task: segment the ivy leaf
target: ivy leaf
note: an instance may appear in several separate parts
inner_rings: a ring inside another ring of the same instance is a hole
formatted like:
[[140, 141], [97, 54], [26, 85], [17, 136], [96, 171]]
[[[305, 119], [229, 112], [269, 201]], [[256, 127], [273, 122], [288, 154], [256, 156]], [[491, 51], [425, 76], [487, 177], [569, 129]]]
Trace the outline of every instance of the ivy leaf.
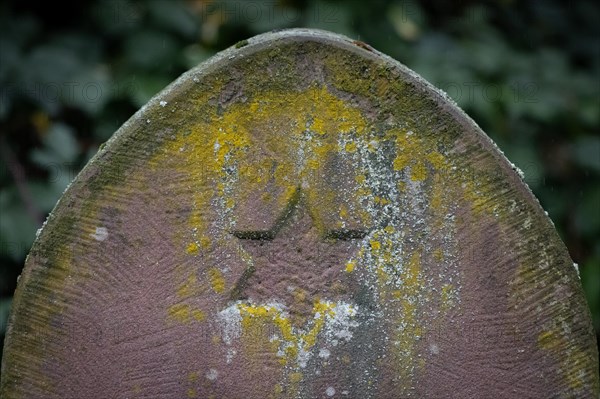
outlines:
[[51, 127], [43, 139], [44, 147], [41, 149], [34, 149], [31, 153], [31, 160], [39, 166], [49, 171], [56, 168], [70, 167], [78, 157], [80, 151], [79, 146], [74, 136], [73, 130], [67, 125], [60, 123], [54, 123]]

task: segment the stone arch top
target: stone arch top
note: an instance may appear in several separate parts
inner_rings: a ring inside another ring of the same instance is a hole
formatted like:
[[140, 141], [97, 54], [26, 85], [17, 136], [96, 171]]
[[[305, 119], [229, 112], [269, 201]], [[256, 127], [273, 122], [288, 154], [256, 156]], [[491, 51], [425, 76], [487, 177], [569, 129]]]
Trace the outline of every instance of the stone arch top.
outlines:
[[56, 206], [31, 250], [15, 296], [4, 352], [0, 393], [3, 398], [318, 398], [451, 398], [592, 398], [598, 395], [598, 355], [589, 314], [573, 264], [554, 227], [517, 172], [479, 127], [442, 93], [407, 68], [363, 43], [322, 31], [297, 29], [260, 35], [232, 47], [181, 76], [127, 121], [81, 172]]

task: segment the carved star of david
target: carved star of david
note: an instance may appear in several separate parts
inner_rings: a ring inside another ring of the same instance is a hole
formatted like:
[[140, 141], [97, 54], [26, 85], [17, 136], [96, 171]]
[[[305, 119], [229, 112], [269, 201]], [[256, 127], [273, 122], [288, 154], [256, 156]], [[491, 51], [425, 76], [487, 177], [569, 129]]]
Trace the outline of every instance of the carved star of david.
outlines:
[[316, 299], [341, 299], [348, 296], [352, 282], [344, 268], [346, 263], [358, 247], [358, 241], [366, 236], [368, 229], [349, 229], [341, 230], [318, 228], [302, 193], [298, 191], [272, 229], [263, 231], [236, 230], [231, 232], [238, 239], [245, 250], [252, 257], [254, 265], [247, 268], [231, 290], [230, 295], [231, 300], [248, 300], [254, 303], [280, 302], [287, 306], [293, 324], [297, 326], [303, 325], [309, 317], [313, 318], [312, 311]]

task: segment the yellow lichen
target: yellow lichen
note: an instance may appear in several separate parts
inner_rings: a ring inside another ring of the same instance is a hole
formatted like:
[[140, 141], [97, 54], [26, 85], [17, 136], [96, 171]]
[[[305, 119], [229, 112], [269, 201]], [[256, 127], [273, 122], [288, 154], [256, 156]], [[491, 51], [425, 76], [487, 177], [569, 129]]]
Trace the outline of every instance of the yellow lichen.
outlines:
[[298, 288], [293, 291], [294, 300], [297, 302], [302, 302], [306, 300], [308, 294], [305, 290]]
[[189, 297], [193, 295], [198, 291], [196, 291], [197, 285], [197, 280], [195, 274], [192, 274], [187, 278], [185, 282], [181, 284], [177, 290], [177, 293], [178, 297], [183, 298]]
[[192, 309], [191, 312], [192, 317], [197, 321], [203, 321], [206, 319], [206, 315], [202, 310], [198, 309]]
[[450, 308], [454, 303], [457, 296], [456, 291], [454, 285], [450, 284], [445, 284], [442, 286], [441, 295], [441, 308], [442, 310], [446, 310]]
[[201, 310], [193, 307], [187, 304], [183, 304], [179, 303], [172, 306], [168, 308], [168, 312], [169, 318], [178, 322], [183, 323], [188, 323], [194, 320], [199, 322], [204, 321], [206, 317], [205, 313]]
[[[421, 276], [421, 254], [420, 250], [416, 250], [409, 256], [403, 260], [404, 268], [402, 275], [403, 284], [400, 287], [391, 291], [392, 298], [399, 303], [400, 310], [398, 323], [402, 326], [397, 333], [395, 344], [396, 349], [395, 354], [399, 363], [399, 373], [404, 381], [410, 381], [414, 375], [411, 370], [414, 366], [419, 367], [418, 360], [416, 356], [416, 343], [423, 334], [423, 327], [419, 315], [419, 302], [418, 297], [423, 288], [423, 282]], [[385, 281], [389, 281], [389, 277], [383, 270], [380, 277], [380, 284], [385, 284]]]
[[[195, 255], [210, 245], [207, 221], [217, 219], [225, 224], [236, 222], [236, 206], [244, 206], [251, 193], [258, 192], [260, 201], [284, 209], [298, 194], [299, 187], [308, 204], [316, 229], [322, 233], [325, 228], [322, 215], [337, 215], [344, 222], [350, 214], [366, 223], [371, 216], [363, 204], [376, 205], [386, 210], [397, 206], [398, 198], [369, 185], [371, 170], [361, 165], [353, 174], [357, 186], [348, 198], [340, 199], [340, 193], [324, 180], [323, 168], [331, 163], [336, 152], [343, 154], [342, 160], [353, 160], [356, 152], [365, 148], [376, 152], [389, 138], [396, 144], [392, 168], [407, 177], [397, 183], [401, 194], [413, 188], [408, 179], [436, 185], [437, 195], [429, 198], [429, 207], [443, 210], [443, 186], [438, 179], [438, 172], [448, 167], [448, 160], [433, 148], [422, 132], [391, 128], [375, 137], [369, 133], [371, 129], [358, 107], [338, 98], [324, 86], [314, 86], [302, 91], [265, 91], [242, 102], [230, 104], [219, 113], [205, 115], [188, 128], [190, 135], [179, 135], [166, 146], [162, 159], [176, 158], [171, 162], [188, 180], [203, 186], [193, 191], [193, 202], [186, 240], [195, 244], [191, 254]], [[362, 270], [376, 273], [378, 285], [385, 287], [394, 279], [402, 279], [403, 286], [393, 292], [403, 317], [397, 321], [404, 327], [398, 334], [400, 360], [408, 362], [414, 353], [415, 336], [422, 335], [417, 297], [423, 288], [420, 266], [420, 250], [410, 255], [399, 255], [398, 243], [403, 233], [390, 225], [371, 234], [354, 259], [342, 266], [347, 273], [352, 273], [359, 264]], [[314, 347], [327, 318], [335, 313], [335, 305], [325, 301], [314, 301], [313, 316], [303, 328], [296, 327], [297, 322], [273, 306], [260, 304], [237, 304], [242, 320], [242, 328], [262, 332], [265, 324], [272, 323], [280, 334], [276, 340], [254, 343], [255, 347], [278, 344], [282, 355], [282, 364], [289, 364], [297, 359], [299, 353]], [[225, 291], [225, 278], [216, 267], [207, 271], [211, 289], [219, 294]], [[191, 295], [197, 282], [176, 285], [180, 297]], [[178, 309], [177, 315], [182, 319], [195, 320], [194, 311]], [[294, 301], [305, 301], [308, 295], [299, 291], [294, 293]], [[363, 267], [365, 255], [375, 260], [373, 268]], [[391, 290], [381, 289], [383, 299]]]
[[183, 304], [176, 304], [171, 306], [168, 310], [169, 316], [173, 319], [182, 323], [188, 323], [190, 320], [190, 309], [189, 305]]
[[[194, 191], [194, 201], [190, 222], [190, 233], [203, 248], [209, 244], [201, 239], [206, 230], [206, 216], [202, 213], [211, 208], [226, 213], [235, 208], [238, 200], [254, 190], [260, 190], [270, 184], [284, 189], [278, 201], [285, 205], [298, 186], [305, 182], [310, 182], [304, 189], [311, 200], [320, 202], [324, 195], [322, 186], [317, 180], [323, 176], [316, 172], [326, 165], [331, 154], [335, 152], [338, 134], [363, 136], [367, 124], [359, 109], [330, 93], [325, 86], [314, 86], [303, 92], [267, 92], [247, 102], [231, 104], [223, 113], [208, 114], [206, 119], [200, 119], [182, 130], [190, 134], [182, 134], [166, 145], [156, 158], [151, 160], [152, 165], [160, 165], [168, 160], [192, 181], [212, 185], [215, 190], [199, 189]], [[356, 150], [358, 144], [352, 140], [341, 150], [351, 152]], [[197, 255], [197, 246], [190, 245], [187, 252]], [[300, 144], [305, 158], [299, 160], [297, 153]], [[260, 154], [279, 154], [275, 160]], [[255, 132], [262, 134], [263, 140], [254, 137]]]
[[388, 199], [377, 196], [375, 196], [374, 199], [375, 203], [379, 205], [385, 205], [390, 203], [390, 201]]
[[348, 211], [347, 207], [343, 204], [340, 205], [339, 213], [339, 217], [343, 220], [345, 220], [346, 219], [348, 215]]
[[415, 161], [411, 169], [411, 180], [414, 181], [422, 181], [426, 179], [427, 177], [427, 170], [424, 163], [420, 161]]
[[431, 151], [433, 152], [428, 153], [426, 157], [435, 170], [442, 170], [447, 167], [447, 161], [445, 157], [443, 155], [436, 151]]
[[221, 271], [217, 267], [213, 267], [208, 270], [208, 274], [211, 286], [211, 287], [215, 293], [223, 293], [225, 290], [225, 280]]
[[447, 168], [447, 163], [445, 157], [437, 151], [431, 151], [423, 138], [414, 132], [396, 129], [393, 129], [388, 132], [388, 137], [394, 138], [396, 145], [396, 156], [393, 162], [393, 169], [396, 171], [401, 171], [410, 166], [410, 177], [412, 181], [418, 182], [426, 180], [428, 176], [428, 170], [427, 165], [431, 165], [433, 172]]
[[351, 261], [350, 261], [348, 262], [347, 263], [345, 269], [346, 272], [349, 273], [353, 272], [355, 268], [355, 262]]
[[252, 331], [253, 328], [260, 328], [269, 323], [273, 323], [278, 329], [283, 341], [283, 357], [280, 359], [282, 364], [287, 364], [296, 360], [300, 350], [307, 351], [311, 349], [316, 343], [317, 337], [322, 330], [327, 319], [335, 316], [335, 304], [316, 300], [313, 306], [313, 317], [307, 330], [298, 329], [293, 326], [290, 319], [277, 307], [269, 305], [239, 304], [237, 305], [242, 317], [242, 327], [247, 331]]
[[199, 253], [199, 249], [197, 244], [195, 243], [191, 243], [187, 246], [186, 251], [187, 253], [191, 255], [196, 255]]
[[289, 380], [290, 378], [290, 382], [295, 383], [299, 383], [303, 378], [303, 373], [299, 372], [292, 372], [294, 373], [290, 373]]
[[200, 237], [200, 243], [203, 248], [208, 248], [210, 245], [211, 241], [211, 239], [204, 235]]
[[574, 389], [580, 389], [583, 385], [583, 381], [580, 373], [586, 370], [592, 370], [593, 357], [589, 354], [582, 350], [569, 344], [569, 340], [559, 333], [552, 331], [543, 331], [538, 336], [538, 344], [541, 348], [554, 354], [560, 360], [561, 368], [564, 377], [569, 386]]
[[380, 249], [381, 248], [381, 244], [380, 242], [375, 240], [371, 240], [370, 243], [371, 248], [376, 251]]
[[541, 348], [548, 350], [557, 348], [559, 345], [559, 341], [556, 337], [554, 333], [550, 331], [544, 331], [538, 335], [538, 344], [539, 344]]

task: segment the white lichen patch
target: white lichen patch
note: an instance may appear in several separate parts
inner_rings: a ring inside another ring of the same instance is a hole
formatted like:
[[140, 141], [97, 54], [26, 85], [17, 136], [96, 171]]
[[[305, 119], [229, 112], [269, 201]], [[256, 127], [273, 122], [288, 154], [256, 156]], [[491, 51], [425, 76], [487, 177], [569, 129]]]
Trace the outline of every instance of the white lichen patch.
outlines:
[[240, 311], [237, 305], [234, 304], [226, 308], [218, 313], [217, 317], [219, 322], [221, 326], [222, 336], [223, 341], [228, 345], [231, 345], [234, 340], [239, 338], [241, 333], [241, 318]]
[[439, 348], [437, 344], [433, 343], [431, 343], [429, 349], [430, 349], [430, 353], [435, 354], [433, 355], [438, 355], [439, 353]]
[[[342, 302], [335, 303], [331, 302], [326, 302], [328, 307], [332, 309], [332, 312], [324, 312], [324, 316], [326, 320], [325, 327], [325, 334], [327, 338], [348, 341], [353, 338], [352, 330], [358, 327], [359, 323], [355, 319], [357, 314], [356, 305], [352, 305], [348, 303]], [[317, 318], [318, 313], [316, 313], [314, 318]]]
[[109, 232], [108, 234], [108, 229], [105, 227], [96, 227], [95, 232], [89, 235], [96, 240], [101, 242], [106, 240], [108, 238]]
[[237, 352], [232, 346], [232, 343], [240, 337], [241, 331], [241, 317], [239, 309], [236, 305], [231, 305], [217, 314], [217, 320], [221, 329], [221, 338], [227, 347], [226, 360], [227, 363], [231, 363]]
[[216, 369], [212, 368], [206, 373], [206, 378], [212, 381], [216, 380], [218, 377], [219, 373]]
[[331, 353], [328, 349], [324, 348], [321, 348], [319, 352], [319, 357], [326, 360], [330, 358]]

